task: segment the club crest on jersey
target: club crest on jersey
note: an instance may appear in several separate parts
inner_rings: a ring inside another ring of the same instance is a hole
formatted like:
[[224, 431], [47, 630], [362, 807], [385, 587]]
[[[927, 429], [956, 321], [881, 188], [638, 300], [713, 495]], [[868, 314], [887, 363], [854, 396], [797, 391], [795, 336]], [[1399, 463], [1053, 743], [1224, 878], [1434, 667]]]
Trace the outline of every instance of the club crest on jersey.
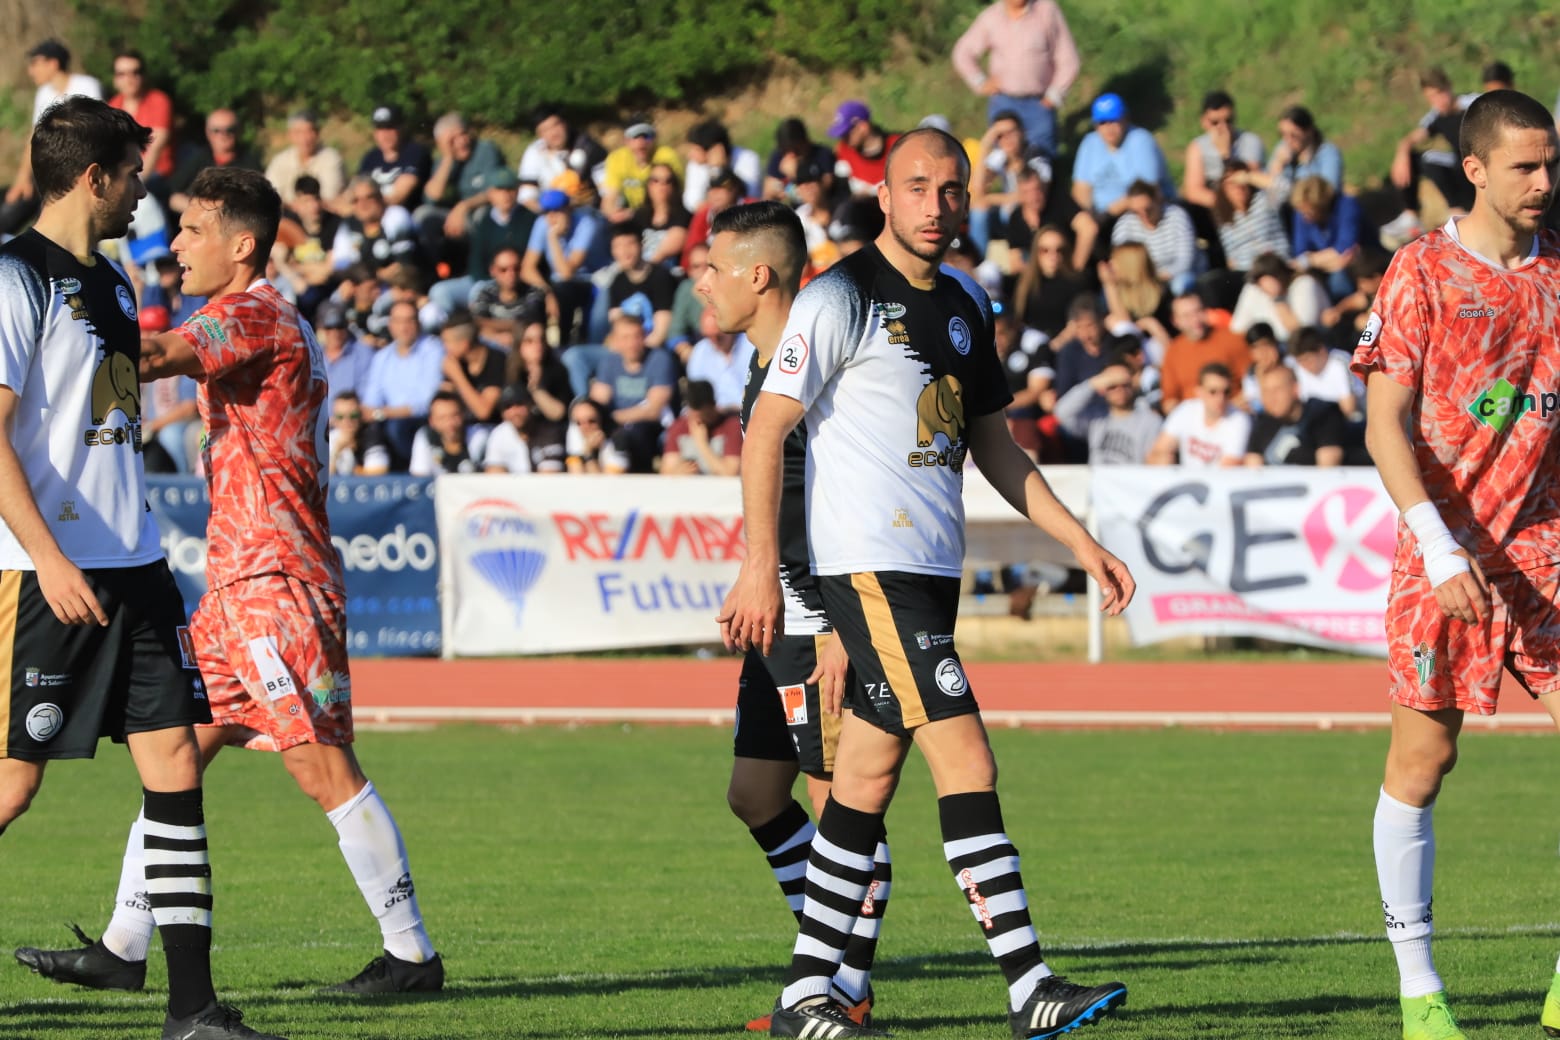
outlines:
[[948, 332], [951, 343], [957, 352], [961, 355], [968, 355], [972, 347], [972, 337], [969, 329], [962, 317], [956, 316], [949, 321]]
[[128, 289], [124, 285], [116, 286], [116, 300], [122, 312], [131, 320], [136, 320], [137, 313], [134, 301]]

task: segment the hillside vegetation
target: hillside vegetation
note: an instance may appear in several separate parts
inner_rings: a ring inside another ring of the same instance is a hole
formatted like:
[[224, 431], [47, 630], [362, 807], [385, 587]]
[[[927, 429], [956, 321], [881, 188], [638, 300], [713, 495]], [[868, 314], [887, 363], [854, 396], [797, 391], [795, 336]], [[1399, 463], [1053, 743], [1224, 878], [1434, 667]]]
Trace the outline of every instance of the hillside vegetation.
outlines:
[[[112, 5], [71, 0], [15, 29], [64, 31], [86, 69], [105, 79], [114, 42], [127, 40], [146, 54], [150, 68], [190, 114], [233, 103], [248, 119], [276, 124], [289, 108], [306, 101], [331, 114], [361, 117], [376, 104], [396, 100], [423, 122], [452, 107], [489, 126], [524, 131], [524, 115], [539, 101], [559, 102], [605, 122], [632, 108], [653, 108], [673, 132], [700, 113], [722, 114], [745, 142], [764, 148], [778, 118], [799, 113], [821, 134], [835, 103], [849, 96], [866, 97], [887, 126], [909, 125], [931, 111], [947, 114], [965, 133], [978, 133], [984, 109], [952, 72], [945, 55], [981, 4], [976, 0], [637, 0], [632, 4], [494, 4], [487, 0], [408, 4], [378, 0], [134, 0]], [[1443, 65], [1462, 89], [1476, 89], [1479, 65], [1496, 57], [1514, 66], [1520, 87], [1551, 103], [1560, 82], [1560, 7], [1529, 0], [1061, 0], [1084, 58], [1085, 71], [1063, 114], [1072, 140], [1087, 129], [1087, 102], [1102, 88], [1122, 92], [1139, 120], [1159, 134], [1174, 162], [1195, 132], [1199, 97], [1219, 85], [1238, 97], [1243, 123], [1272, 141], [1276, 112], [1297, 101], [1312, 108], [1324, 130], [1345, 150], [1350, 181], [1365, 185], [1380, 180], [1395, 141], [1422, 111], [1416, 75], [1427, 64]], [[24, 131], [30, 91], [16, 59], [16, 88], [0, 111], [13, 134]], [[0, 57], [18, 58], [32, 39], [12, 37]]]

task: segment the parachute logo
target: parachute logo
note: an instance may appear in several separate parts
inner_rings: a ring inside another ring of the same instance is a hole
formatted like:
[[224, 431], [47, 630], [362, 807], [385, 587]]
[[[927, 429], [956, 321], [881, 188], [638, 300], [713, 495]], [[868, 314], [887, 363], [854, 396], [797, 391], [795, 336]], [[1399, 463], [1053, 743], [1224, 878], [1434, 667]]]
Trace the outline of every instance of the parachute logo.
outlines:
[[466, 557], [473, 570], [514, 608], [516, 625], [521, 624], [529, 594], [545, 568], [547, 557], [543, 532], [519, 505], [505, 500], [481, 499], [462, 509], [460, 521], [464, 544], [469, 547]]

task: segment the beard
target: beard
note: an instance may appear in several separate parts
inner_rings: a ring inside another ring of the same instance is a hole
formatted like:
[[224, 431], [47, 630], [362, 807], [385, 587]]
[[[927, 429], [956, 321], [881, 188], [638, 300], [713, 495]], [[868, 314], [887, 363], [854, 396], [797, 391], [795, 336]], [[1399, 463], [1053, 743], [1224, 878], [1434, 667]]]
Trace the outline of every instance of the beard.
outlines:
[[945, 256], [952, 243], [952, 235], [944, 237], [940, 243], [932, 244], [919, 241], [913, 236], [922, 228], [905, 229], [891, 214], [888, 223], [893, 236], [902, 248], [919, 259], [934, 264], [940, 264]]

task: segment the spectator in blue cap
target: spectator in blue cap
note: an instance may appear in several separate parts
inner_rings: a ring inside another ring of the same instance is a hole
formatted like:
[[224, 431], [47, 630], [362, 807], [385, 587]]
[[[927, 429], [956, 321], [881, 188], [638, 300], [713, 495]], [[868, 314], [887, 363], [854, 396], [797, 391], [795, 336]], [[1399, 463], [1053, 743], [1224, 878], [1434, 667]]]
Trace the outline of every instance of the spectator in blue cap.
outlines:
[[1083, 138], [1075, 158], [1072, 191], [1074, 199], [1081, 209], [1092, 212], [1103, 221], [1113, 220], [1127, 209], [1127, 189], [1136, 181], [1158, 184], [1166, 200], [1175, 199], [1176, 193], [1165, 158], [1151, 132], [1130, 123], [1127, 107], [1121, 97], [1114, 93], [1104, 93], [1095, 99], [1090, 110], [1095, 129]]
[[546, 309], [549, 317], [556, 320], [562, 336], [568, 338], [581, 311], [588, 312], [593, 293], [591, 275], [610, 262], [606, 237], [606, 222], [599, 212], [588, 207], [575, 207], [564, 191], [555, 188], [542, 192], [539, 201], [541, 217], [534, 225], [522, 260], [521, 277], [524, 282], [547, 293]]

